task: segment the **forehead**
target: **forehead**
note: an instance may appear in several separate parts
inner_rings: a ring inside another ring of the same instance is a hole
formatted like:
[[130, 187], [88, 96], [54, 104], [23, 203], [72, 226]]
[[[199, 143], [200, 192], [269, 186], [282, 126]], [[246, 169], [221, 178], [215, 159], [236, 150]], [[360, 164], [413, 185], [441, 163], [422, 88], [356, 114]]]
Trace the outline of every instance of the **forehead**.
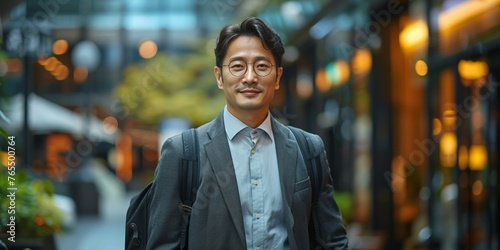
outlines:
[[228, 47], [225, 60], [230, 60], [237, 57], [242, 59], [249, 60], [260, 57], [261, 58], [265, 58], [272, 61], [273, 56], [272, 52], [265, 48], [260, 38], [256, 36], [240, 36], [231, 42]]

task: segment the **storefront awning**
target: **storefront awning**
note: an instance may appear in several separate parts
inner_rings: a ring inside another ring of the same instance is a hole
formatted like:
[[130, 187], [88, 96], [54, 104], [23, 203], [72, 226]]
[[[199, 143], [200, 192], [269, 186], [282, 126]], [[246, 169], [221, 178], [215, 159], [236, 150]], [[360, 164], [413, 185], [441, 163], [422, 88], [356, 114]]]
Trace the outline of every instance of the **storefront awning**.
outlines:
[[[47, 134], [57, 132], [67, 133], [78, 137], [82, 137], [88, 132], [88, 139], [94, 142], [100, 142], [105, 141], [114, 144], [115, 139], [119, 132], [118, 130], [111, 134], [107, 132], [101, 120], [93, 116], [87, 119], [85, 115], [78, 114], [59, 105], [43, 98], [35, 94], [31, 94], [28, 100], [29, 128], [32, 133], [37, 134]], [[15, 133], [22, 131], [24, 123], [24, 97], [20, 94], [9, 99], [6, 106], [3, 111], [5, 115], [11, 122], [0, 121], [1, 126], [9, 133]]]

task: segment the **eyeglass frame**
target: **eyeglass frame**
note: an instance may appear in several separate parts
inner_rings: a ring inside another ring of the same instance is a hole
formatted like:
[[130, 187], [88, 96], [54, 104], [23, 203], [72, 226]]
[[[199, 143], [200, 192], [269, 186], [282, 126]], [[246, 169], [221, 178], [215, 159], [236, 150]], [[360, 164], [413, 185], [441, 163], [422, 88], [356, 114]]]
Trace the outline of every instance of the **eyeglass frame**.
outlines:
[[[233, 76], [238, 77], [244, 76], [247, 72], [249, 67], [248, 68], [248, 64], [250, 64], [254, 65], [252, 68], [254, 72], [257, 76], [264, 77], [266, 77], [270, 75], [273, 70], [272, 70], [276, 65], [273, 64], [270, 60], [263, 58], [261, 58], [252, 63], [249, 63], [242, 59], [234, 59], [232, 60], [227, 64], [222, 65], [222, 67], [227, 66], [228, 68], [228, 70]], [[265, 61], [269, 62], [271, 66], [270, 69], [269, 73], [265, 75], [260, 75], [255, 68], [256, 63], [260, 61]], [[245, 63], [246, 67], [244, 72], [240, 75], [236, 75], [231, 71], [231, 67], [229, 67], [231, 63], [235, 62], [236, 61], [241, 61]]]

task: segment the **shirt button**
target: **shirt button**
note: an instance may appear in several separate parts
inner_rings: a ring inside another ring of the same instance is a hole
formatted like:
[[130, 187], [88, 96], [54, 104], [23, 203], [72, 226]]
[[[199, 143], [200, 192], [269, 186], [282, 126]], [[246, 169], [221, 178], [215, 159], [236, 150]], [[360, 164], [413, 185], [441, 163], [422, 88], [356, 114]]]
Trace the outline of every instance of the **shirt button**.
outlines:
[[260, 219], [261, 215], [262, 214], [256, 213], [255, 216], [257, 219]]
[[255, 179], [253, 179], [252, 182], [253, 185], [258, 186], [259, 182], [259, 180]]
[[256, 247], [256, 250], [260, 250], [260, 247]]

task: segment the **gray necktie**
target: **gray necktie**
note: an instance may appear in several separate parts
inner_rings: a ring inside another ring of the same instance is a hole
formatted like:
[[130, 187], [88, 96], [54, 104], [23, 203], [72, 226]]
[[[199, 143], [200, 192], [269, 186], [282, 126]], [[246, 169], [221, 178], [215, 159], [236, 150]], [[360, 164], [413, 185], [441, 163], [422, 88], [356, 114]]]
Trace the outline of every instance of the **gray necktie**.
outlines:
[[253, 146], [251, 150], [251, 154], [253, 154], [255, 153], [255, 149], [260, 137], [259, 129], [251, 129], [250, 136], [251, 140], [253, 144], [252, 144]]

